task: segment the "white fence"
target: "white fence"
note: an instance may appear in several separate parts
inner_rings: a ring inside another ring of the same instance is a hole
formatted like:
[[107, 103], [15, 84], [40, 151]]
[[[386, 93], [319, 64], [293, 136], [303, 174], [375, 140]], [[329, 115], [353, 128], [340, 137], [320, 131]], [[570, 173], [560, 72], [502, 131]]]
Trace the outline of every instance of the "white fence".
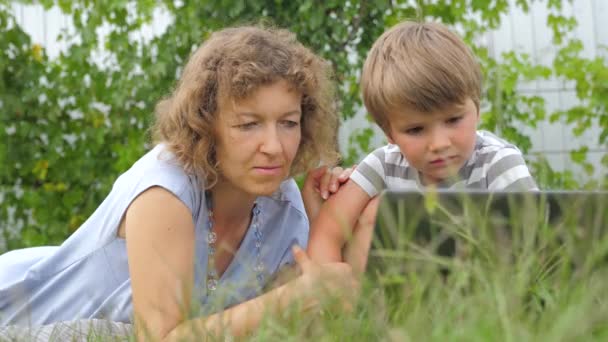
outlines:
[[[534, 1], [531, 5], [530, 11], [527, 15], [514, 6], [508, 16], [503, 18], [501, 27], [490, 35], [489, 40], [496, 56], [505, 51], [510, 50], [529, 53], [534, 62], [550, 66], [556, 51], [551, 42], [551, 32], [546, 22], [548, 12], [544, 2]], [[572, 131], [572, 127], [562, 122], [552, 124], [544, 121], [536, 130], [521, 128], [529, 132], [533, 142], [533, 151], [545, 154], [549, 159], [552, 165], [558, 169], [572, 169], [581, 173], [578, 169], [572, 167], [568, 151], [585, 146], [589, 147], [589, 159], [596, 169], [596, 176], [607, 175], [608, 170], [601, 168], [600, 160], [607, 150], [599, 146], [598, 139], [600, 128], [597, 123], [593, 128], [587, 131], [580, 137], [575, 137]], [[563, 1], [565, 15], [570, 15], [576, 18], [579, 25], [573, 35], [584, 43], [583, 56], [589, 58], [600, 56], [608, 59], [608, 30], [600, 27], [602, 20], [608, 19], [608, 0], [574, 0], [573, 2]], [[538, 81], [521, 91], [537, 94], [546, 100], [548, 113], [557, 109], [573, 107], [578, 101], [573, 86], [557, 80]]]
[[[551, 33], [545, 21], [548, 15], [545, 2], [533, 1], [529, 13], [525, 13], [511, 2], [511, 11], [503, 17], [501, 27], [487, 35], [486, 40], [494, 56], [498, 57], [502, 52], [512, 50], [528, 53], [535, 62], [550, 65], [555, 53], [551, 40]], [[596, 167], [596, 177], [608, 175], [608, 171], [599, 161], [606, 151], [597, 143], [600, 129], [597, 125], [579, 137], [575, 137], [570, 126], [562, 122], [551, 123], [547, 121], [540, 124], [536, 129], [521, 127], [532, 139], [532, 152], [544, 154], [556, 170], [571, 169], [581, 178], [585, 178], [582, 171], [571, 163], [568, 151], [584, 146], [589, 146], [588, 160]], [[564, 0], [565, 14], [572, 14], [577, 20], [579, 25], [573, 34], [584, 42], [586, 57], [604, 56], [608, 58], [608, 50], [601, 47], [608, 47], [608, 30], [600, 28], [602, 20], [608, 19], [608, 0], [575, 0], [571, 3]], [[58, 55], [66, 44], [55, 39], [62, 29], [71, 27], [70, 20], [56, 8], [46, 11], [40, 5], [27, 5], [13, 4], [13, 10], [18, 22], [31, 36], [34, 42], [43, 45], [51, 58]], [[555, 80], [536, 82], [525, 86], [520, 90], [545, 97], [548, 112], [561, 108], [569, 108], [578, 102], [572, 85]], [[146, 28], [142, 33], [142, 37], [149, 37], [162, 33], [172, 19], [165, 14], [158, 12], [154, 24]], [[353, 130], [367, 125], [360, 115], [342, 124], [340, 144], [345, 147], [348, 134]], [[379, 131], [374, 143], [379, 144], [384, 140]]]

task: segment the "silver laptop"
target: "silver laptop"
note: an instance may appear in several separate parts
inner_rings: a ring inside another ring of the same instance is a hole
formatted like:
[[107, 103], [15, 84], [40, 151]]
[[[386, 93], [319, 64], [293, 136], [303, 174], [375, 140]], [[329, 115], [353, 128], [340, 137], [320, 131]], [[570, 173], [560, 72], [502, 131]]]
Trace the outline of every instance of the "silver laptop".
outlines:
[[[608, 192], [562, 191], [510, 192], [466, 191], [437, 190], [426, 192], [388, 191], [382, 194], [378, 211], [365, 274], [373, 278], [375, 284], [401, 283], [410, 275], [429, 272], [446, 276], [458, 269], [458, 263], [475, 261], [493, 267], [529, 260], [538, 261], [543, 269], [553, 262], [568, 263], [573, 270], [583, 267], [592, 267], [599, 261], [608, 263]], [[525, 259], [527, 255], [534, 255], [534, 258]]]

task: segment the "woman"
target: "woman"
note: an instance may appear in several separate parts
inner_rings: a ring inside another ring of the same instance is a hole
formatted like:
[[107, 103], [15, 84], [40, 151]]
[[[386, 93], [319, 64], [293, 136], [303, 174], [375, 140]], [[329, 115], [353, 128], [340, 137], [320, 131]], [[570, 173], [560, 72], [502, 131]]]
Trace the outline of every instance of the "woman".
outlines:
[[158, 104], [154, 129], [157, 145], [117, 179], [110, 194], [87, 221], [59, 247], [45, 247], [13, 251], [0, 257], [0, 326], [12, 324], [40, 324], [79, 319], [103, 318], [119, 322], [135, 321], [138, 338], [178, 340], [196, 331], [220, 332], [224, 325], [236, 336], [254, 329], [264, 311], [280, 310], [297, 298], [307, 305], [315, 305], [317, 293], [313, 286], [324, 272], [338, 274], [336, 288], [351, 286], [351, 267], [341, 263], [320, 266], [311, 263], [303, 251], [296, 248], [296, 258], [303, 272], [298, 278], [260, 296], [261, 289], [282, 266], [293, 262], [292, 245], [306, 246], [308, 236], [309, 216], [315, 216], [320, 200], [314, 189], [323, 193], [336, 185], [336, 175], [318, 170], [308, 175], [302, 196], [291, 176], [316, 166], [320, 161], [331, 163], [336, 160], [335, 145], [338, 120], [334, 107], [328, 64], [303, 46], [287, 31], [242, 26], [216, 32], [192, 55], [173, 94]]

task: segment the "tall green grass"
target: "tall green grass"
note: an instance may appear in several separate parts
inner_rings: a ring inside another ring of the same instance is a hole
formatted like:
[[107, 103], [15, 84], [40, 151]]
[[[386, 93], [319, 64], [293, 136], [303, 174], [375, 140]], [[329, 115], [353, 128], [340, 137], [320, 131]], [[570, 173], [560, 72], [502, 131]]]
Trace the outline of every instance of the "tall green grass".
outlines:
[[[383, 234], [377, 232], [361, 295], [353, 312], [326, 311], [323, 316], [306, 317], [293, 313], [281, 324], [269, 319], [252, 340], [257, 341], [275, 340], [364, 341], [378, 340], [397, 341], [608, 341], [608, 209], [607, 196], [585, 197], [578, 194], [571, 194], [558, 201], [546, 201], [543, 197], [518, 195], [503, 199], [485, 199], [467, 195], [453, 202], [425, 197], [426, 211], [413, 202], [394, 202], [392, 207], [380, 207], [380, 217]], [[454, 256], [442, 256], [451, 236]]]
[[[278, 316], [267, 316], [254, 334], [242, 339], [249, 341], [521, 341], [608, 341], [608, 206], [604, 198], [584, 199], [574, 196], [548, 206], [536, 197], [508, 199], [496, 208], [495, 202], [484, 202], [474, 197], [463, 198], [456, 202], [444, 202], [431, 196], [424, 199], [426, 209], [420, 210], [420, 204], [396, 201], [390, 206], [381, 206], [379, 219], [383, 232], [377, 232], [366, 274], [362, 280], [360, 296], [353, 301], [353, 311], [340, 310], [339, 299], [326, 299], [320, 310], [303, 314], [297, 304]], [[90, 334], [87, 341], [106, 341], [104, 335]], [[207, 340], [225, 341], [229, 336], [207, 337]]]

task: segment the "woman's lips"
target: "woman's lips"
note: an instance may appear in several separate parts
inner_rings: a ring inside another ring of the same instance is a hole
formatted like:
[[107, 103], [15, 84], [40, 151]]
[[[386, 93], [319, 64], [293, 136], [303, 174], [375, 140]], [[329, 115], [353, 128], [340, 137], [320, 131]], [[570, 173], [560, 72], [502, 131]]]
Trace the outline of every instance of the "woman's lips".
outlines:
[[265, 175], [280, 175], [282, 171], [282, 167], [280, 166], [260, 166], [258, 167], [254, 167], [254, 170], [258, 173]]

